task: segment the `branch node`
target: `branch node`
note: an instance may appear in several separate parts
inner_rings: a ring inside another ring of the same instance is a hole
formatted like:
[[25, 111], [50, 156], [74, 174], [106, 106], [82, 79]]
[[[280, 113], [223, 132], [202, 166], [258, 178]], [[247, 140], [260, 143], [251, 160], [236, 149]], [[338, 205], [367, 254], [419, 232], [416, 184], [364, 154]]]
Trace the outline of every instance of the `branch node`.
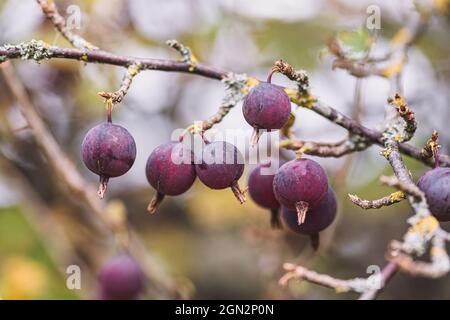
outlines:
[[169, 40], [165, 42], [167, 45], [177, 51], [181, 56], [181, 61], [190, 65], [189, 71], [192, 72], [194, 71], [198, 62], [197, 58], [194, 55], [189, 47], [182, 44], [176, 40]]
[[391, 136], [396, 142], [402, 142], [410, 140], [413, 136], [417, 128], [417, 123], [415, 119], [415, 115], [401, 95], [397, 93], [394, 97], [390, 97], [388, 100], [389, 104], [395, 107], [399, 116], [402, 121], [395, 121], [395, 119], [390, 123], [386, 132], [386, 137]]

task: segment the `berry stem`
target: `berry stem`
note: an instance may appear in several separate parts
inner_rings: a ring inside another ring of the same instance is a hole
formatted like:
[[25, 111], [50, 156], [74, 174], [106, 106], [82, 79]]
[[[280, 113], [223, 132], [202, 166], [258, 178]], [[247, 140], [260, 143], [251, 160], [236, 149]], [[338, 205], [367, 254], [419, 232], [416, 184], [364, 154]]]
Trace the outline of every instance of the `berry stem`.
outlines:
[[150, 202], [147, 208], [148, 212], [152, 214], [154, 214], [162, 201], [164, 200], [165, 195], [159, 192], [157, 192], [153, 197]]
[[298, 217], [298, 225], [302, 225], [305, 221], [306, 217], [307, 210], [308, 212], [309, 205], [308, 203], [303, 201], [300, 201], [295, 204]]
[[112, 115], [113, 103], [111, 98], [109, 98], [107, 99], [106, 100], [107, 117], [107, 121], [108, 123], [112, 123]]
[[101, 200], [102, 199], [103, 199], [106, 192], [109, 179], [109, 177], [104, 176], [100, 176], [100, 181], [98, 190], [98, 194]]
[[310, 235], [310, 243], [314, 251], [317, 251], [319, 247], [320, 243], [320, 238], [319, 233], [315, 233], [317, 234]]
[[253, 147], [258, 144], [259, 139], [261, 135], [261, 130], [255, 127], [252, 133], [250, 140], [251, 146]]
[[202, 131], [199, 133], [202, 139], [206, 145], [210, 143], [211, 142], [207, 139], [204, 131]]
[[271, 209], [271, 218], [270, 222], [272, 229], [282, 229], [282, 226], [280, 218], [279, 209], [280, 208], [274, 208], [276, 209]]
[[437, 146], [433, 148], [433, 154], [435, 162], [435, 168], [439, 168], [440, 167], [439, 154], [438, 148]]
[[270, 71], [267, 77], [267, 78], [266, 82], [270, 84], [271, 83], [273, 74], [279, 70], [275, 67], [273, 67]]
[[241, 190], [241, 189], [237, 181], [235, 181], [231, 186], [231, 188], [235, 196], [239, 201], [242, 205], [246, 200], [245, 192]]

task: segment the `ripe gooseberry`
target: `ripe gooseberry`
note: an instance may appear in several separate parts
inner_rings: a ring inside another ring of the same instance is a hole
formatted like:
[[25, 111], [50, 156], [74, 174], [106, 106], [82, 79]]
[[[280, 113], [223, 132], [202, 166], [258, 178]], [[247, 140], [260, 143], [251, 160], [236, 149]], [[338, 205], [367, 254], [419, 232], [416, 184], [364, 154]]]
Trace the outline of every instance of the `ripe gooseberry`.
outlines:
[[146, 169], [146, 173], [147, 179], [151, 185], [158, 191], [151, 201], [147, 209], [151, 213], [155, 212], [159, 204], [163, 199], [165, 195], [169, 195], [173, 196], [181, 194], [187, 191], [192, 185], [196, 178], [195, 166], [193, 164], [193, 156], [192, 151], [180, 142], [170, 142], [161, 145], [154, 149], [147, 160]]
[[427, 172], [419, 179], [418, 184], [419, 189], [424, 192], [430, 211], [439, 221], [444, 222], [450, 221], [450, 168], [445, 168], [437, 167]]
[[312, 209], [319, 205], [326, 194], [328, 189], [328, 180], [325, 172], [321, 166], [313, 160], [301, 158], [290, 161], [280, 167], [274, 178], [273, 185], [274, 194], [278, 201], [284, 206], [292, 210], [296, 210], [298, 217], [298, 224], [304, 223], [308, 209]]
[[126, 254], [122, 254], [109, 259], [103, 266], [102, 266], [98, 276], [100, 289], [99, 296], [100, 299], [109, 300], [129, 300], [136, 299], [141, 292], [144, 286], [144, 276], [142, 270], [133, 258]]
[[236, 197], [241, 203], [245, 203], [245, 195], [238, 185], [238, 179], [242, 176], [244, 169], [244, 163], [243, 156], [235, 146], [230, 143], [222, 141], [215, 141], [217, 142], [208, 143], [203, 149], [201, 157], [195, 167], [197, 175], [202, 182], [207, 186], [213, 189], [220, 189], [231, 188]]
[[281, 228], [281, 223], [279, 217], [279, 211], [280, 205], [273, 192], [273, 181], [275, 173], [279, 166], [286, 162], [285, 161], [277, 162], [278, 166], [271, 168], [272, 164], [276, 163], [273, 161], [267, 161], [255, 167], [248, 177], [248, 190], [252, 199], [260, 206], [271, 210], [271, 224], [272, 228]]
[[329, 188], [326, 195], [314, 209], [309, 210], [308, 214], [304, 222], [300, 225], [299, 225], [296, 211], [283, 207], [282, 212], [282, 219], [287, 227], [287, 228], [296, 233], [310, 236], [311, 242], [314, 249], [317, 249], [319, 244], [319, 233], [328, 227], [335, 219], [337, 211], [337, 203], [334, 191], [330, 188]]
[[131, 168], [134, 163], [136, 156], [136, 145], [134, 140], [130, 133], [122, 126], [107, 122], [98, 125], [89, 130], [82, 143], [82, 158], [84, 163], [88, 169], [100, 176], [100, 184], [98, 192], [100, 198], [103, 198], [106, 191], [109, 178], [123, 175]]
[[242, 109], [244, 117], [249, 124], [255, 129], [252, 138], [252, 146], [258, 142], [260, 134], [260, 129], [264, 129], [269, 130], [282, 128], [288, 120], [290, 115], [291, 109], [290, 99], [286, 92], [281, 88], [275, 85], [271, 84], [271, 80], [274, 69], [269, 74], [266, 82], [262, 82], [250, 90], [250, 91], [244, 100]]

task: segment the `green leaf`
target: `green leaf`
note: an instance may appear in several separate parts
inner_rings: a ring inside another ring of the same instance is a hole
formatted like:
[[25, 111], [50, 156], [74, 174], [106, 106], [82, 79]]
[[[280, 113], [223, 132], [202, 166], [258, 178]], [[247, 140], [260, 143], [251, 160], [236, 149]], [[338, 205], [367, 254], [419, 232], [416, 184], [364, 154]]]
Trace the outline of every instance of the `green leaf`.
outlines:
[[366, 27], [360, 27], [359, 29], [350, 31], [340, 31], [337, 35], [337, 39], [348, 58], [360, 58], [366, 55], [369, 50], [373, 40]]

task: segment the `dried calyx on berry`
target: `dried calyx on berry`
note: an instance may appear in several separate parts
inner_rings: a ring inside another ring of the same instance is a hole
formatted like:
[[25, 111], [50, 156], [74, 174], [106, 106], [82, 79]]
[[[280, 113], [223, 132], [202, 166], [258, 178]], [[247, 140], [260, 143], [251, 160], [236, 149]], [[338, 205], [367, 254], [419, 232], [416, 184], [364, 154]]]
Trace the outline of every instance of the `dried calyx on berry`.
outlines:
[[291, 112], [291, 108], [290, 99], [286, 92], [281, 88], [271, 83], [272, 74], [278, 70], [274, 67], [269, 74], [266, 82], [259, 83], [256, 87], [252, 88], [244, 100], [242, 109], [245, 120], [255, 129], [252, 138], [252, 146], [258, 143], [261, 129], [269, 130], [280, 129], [287, 123]]
[[303, 224], [299, 225], [296, 211], [283, 207], [282, 212], [282, 218], [287, 228], [296, 233], [310, 236], [312, 246], [316, 251], [319, 245], [319, 233], [331, 225], [336, 216], [337, 210], [337, 203], [334, 191], [330, 188], [328, 188], [327, 194], [314, 209], [309, 210], [308, 214]]

